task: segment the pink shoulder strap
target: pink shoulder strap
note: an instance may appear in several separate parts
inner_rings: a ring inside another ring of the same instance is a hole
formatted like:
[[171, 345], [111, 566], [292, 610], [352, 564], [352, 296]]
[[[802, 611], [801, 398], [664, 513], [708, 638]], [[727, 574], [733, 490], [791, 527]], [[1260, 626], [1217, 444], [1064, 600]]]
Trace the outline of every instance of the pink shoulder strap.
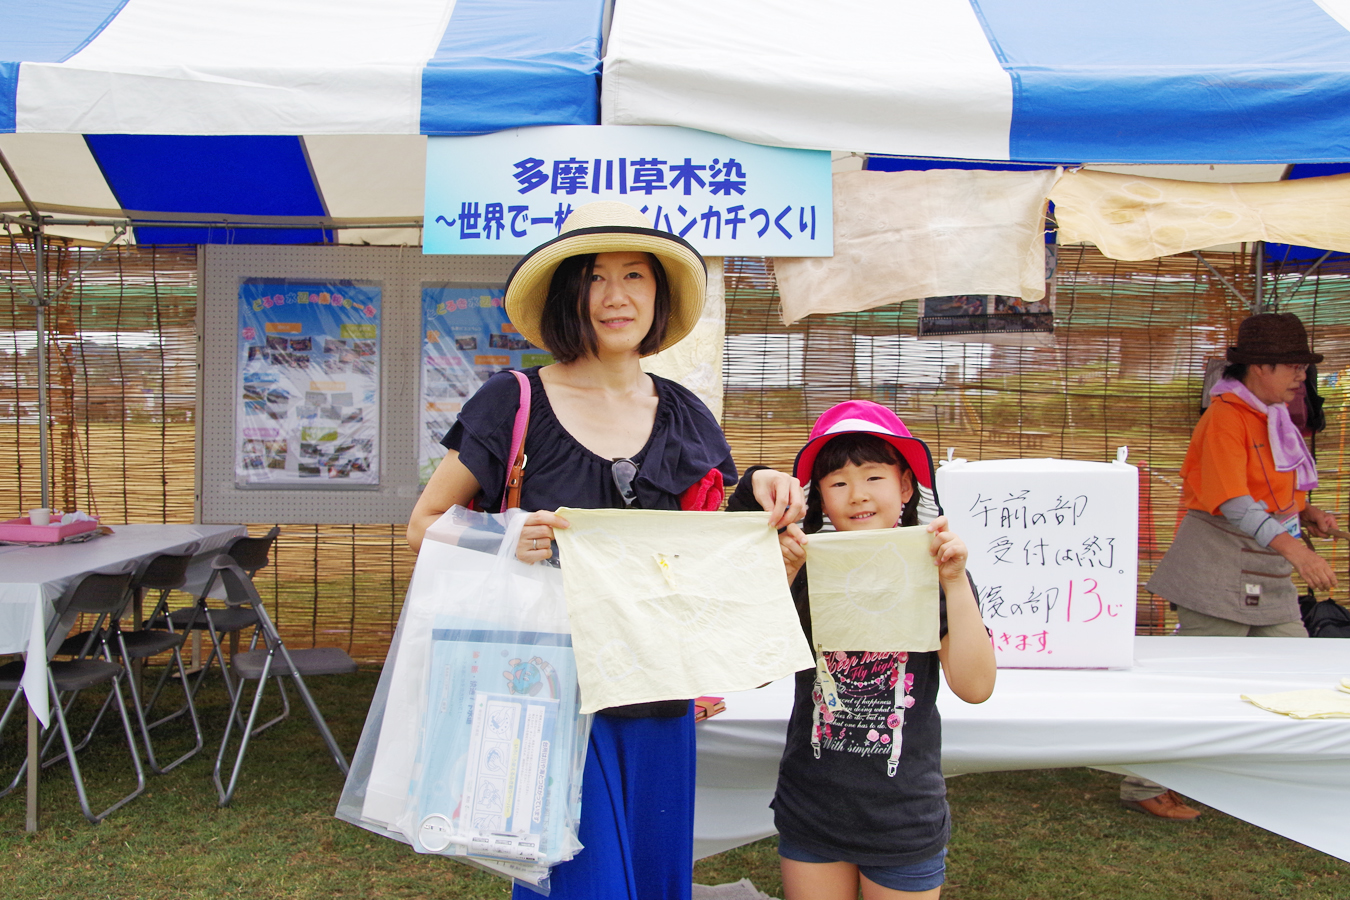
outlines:
[[503, 491], [501, 509], [505, 510], [510, 488], [510, 471], [520, 458], [528, 423], [531, 404], [531, 387], [528, 377], [522, 372], [511, 369], [511, 374], [515, 376], [520, 388], [520, 399], [513, 426], [512, 441], [508, 462], [508, 477]]

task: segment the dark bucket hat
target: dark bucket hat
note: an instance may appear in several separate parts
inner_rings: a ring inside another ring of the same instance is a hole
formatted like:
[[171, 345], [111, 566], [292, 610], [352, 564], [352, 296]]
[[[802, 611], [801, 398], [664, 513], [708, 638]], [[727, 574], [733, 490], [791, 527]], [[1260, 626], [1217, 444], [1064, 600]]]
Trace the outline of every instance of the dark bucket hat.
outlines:
[[1305, 327], [1299, 318], [1291, 313], [1264, 313], [1250, 316], [1240, 323], [1237, 344], [1227, 349], [1226, 358], [1231, 363], [1267, 365], [1278, 364], [1313, 364], [1322, 362], [1324, 355], [1311, 352]]

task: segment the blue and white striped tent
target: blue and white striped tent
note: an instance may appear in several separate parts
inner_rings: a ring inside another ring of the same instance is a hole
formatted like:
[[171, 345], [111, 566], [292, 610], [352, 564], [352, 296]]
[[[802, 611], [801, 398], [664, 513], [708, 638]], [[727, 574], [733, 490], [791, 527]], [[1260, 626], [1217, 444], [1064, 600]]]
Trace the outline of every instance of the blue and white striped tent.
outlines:
[[[425, 135], [478, 133], [540, 124], [665, 124], [692, 127], [765, 144], [917, 157], [1057, 163], [1321, 163], [1350, 161], [1350, 0], [1135, 0], [1129, 3], [1088, 0], [839, 0], [827, 4], [748, 0], [203, 0], [0, 0], [0, 148], [33, 202], [46, 213], [156, 218], [165, 224], [135, 230], [139, 242], [308, 242], [325, 240], [414, 243], [421, 210]], [[246, 231], [166, 227], [211, 215], [292, 227]], [[0, 177], [0, 212], [22, 212], [25, 200]], [[107, 230], [66, 228], [66, 233], [97, 240]]]
[[1282, 163], [1350, 161], [1350, 2], [1339, 0], [874, 0], [792, 4], [773, 0], [682, 0], [678, 4], [619, 1], [605, 59], [602, 111], [606, 124], [682, 124], [759, 143], [913, 156], [1074, 163]]
[[[313, 222], [415, 223], [421, 219], [425, 135], [471, 134], [532, 125], [597, 123], [598, 81], [605, 0], [25, 0], [0, 0], [0, 146], [30, 198], [45, 212], [85, 215], [162, 213], [292, 217]], [[333, 240], [332, 229], [313, 228], [232, 232], [162, 227], [136, 229], [140, 242], [308, 242]], [[360, 229], [339, 236], [353, 242], [404, 243], [409, 231]], [[21, 212], [25, 204], [10, 182], [0, 174], [0, 211]], [[97, 238], [99, 230], [64, 229]]]

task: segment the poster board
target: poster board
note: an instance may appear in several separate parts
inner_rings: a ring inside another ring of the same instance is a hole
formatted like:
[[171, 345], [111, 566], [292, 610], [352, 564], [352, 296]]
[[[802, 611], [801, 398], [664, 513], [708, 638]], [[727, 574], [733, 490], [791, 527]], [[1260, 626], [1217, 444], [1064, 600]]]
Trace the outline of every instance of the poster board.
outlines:
[[[401, 247], [208, 244], [199, 256], [197, 320], [201, 340], [197, 430], [196, 517], [206, 523], [365, 524], [404, 526], [420, 492], [418, 483], [420, 370], [422, 343], [421, 288], [428, 283], [464, 286], [503, 285], [516, 260], [510, 257], [429, 256]], [[301, 485], [277, 486], [262, 490], [236, 484], [236, 443], [240, 427], [239, 292], [242, 279], [334, 284], [346, 281], [380, 285], [378, 420], [379, 484], [355, 489], [316, 489]]]
[[527, 342], [510, 322], [503, 307], [504, 291], [500, 286], [470, 287], [440, 283], [425, 283], [421, 289], [422, 329], [422, 353], [418, 467], [420, 484], [424, 487], [446, 451], [440, 442], [455, 421], [462, 406], [493, 373], [548, 364], [554, 360], [549, 353]]
[[1137, 588], [1138, 470], [1125, 462], [1123, 449], [1116, 462], [1102, 463], [1049, 459], [943, 461], [937, 473], [937, 491], [954, 532], [962, 537], [970, 549], [969, 569], [979, 589], [978, 599], [984, 623], [992, 630], [998, 666], [1024, 668], [1120, 668], [1132, 666]]
[[380, 484], [379, 450], [381, 285], [371, 282], [240, 278], [238, 304], [235, 482], [239, 488], [366, 489]]

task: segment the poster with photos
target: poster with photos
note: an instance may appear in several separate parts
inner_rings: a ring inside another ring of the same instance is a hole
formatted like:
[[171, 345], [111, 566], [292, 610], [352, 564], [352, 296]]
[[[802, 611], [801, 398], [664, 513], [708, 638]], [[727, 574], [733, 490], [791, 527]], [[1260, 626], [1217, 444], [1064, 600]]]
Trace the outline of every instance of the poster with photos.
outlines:
[[1012, 334], [1053, 333], [1054, 319], [1054, 297], [1048, 292], [1046, 297], [1039, 301], [1026, 301], [1019, 297], [996, 295], [961, 295], [925, 298], [921, 302], [918, 324], [919, 337], [986, 336]]
[[331, 489], [369, 489], [379, 486], [379, 408], [381, 287], [373, 282], [243, 279], [239, 285], [235, 482], [240, 488]]
[[1043, 299], [1031, 301], [1015, 296], [975, 294], [921, 298], [918, 313], [917, 336], [921, 338], [1015, 344], [1031, 340], [1049, 341], [1054, 332], [1056, 301], [1057, 245], [1048, 243], [1045, 247], [1045, 293]]
[[419, 426], [419, 481], [424, 487], [446, 451], [440, 442], [456, 420], [462, 405], [491, 375], [499, 371], [545, 365], [554, 361], [551, 355], [526, 341], [509, 321], [503, 307], [504, 291], [498, 287], [468, 287], [439, 284], [422, 284], [422, 327], [421, 406]]

